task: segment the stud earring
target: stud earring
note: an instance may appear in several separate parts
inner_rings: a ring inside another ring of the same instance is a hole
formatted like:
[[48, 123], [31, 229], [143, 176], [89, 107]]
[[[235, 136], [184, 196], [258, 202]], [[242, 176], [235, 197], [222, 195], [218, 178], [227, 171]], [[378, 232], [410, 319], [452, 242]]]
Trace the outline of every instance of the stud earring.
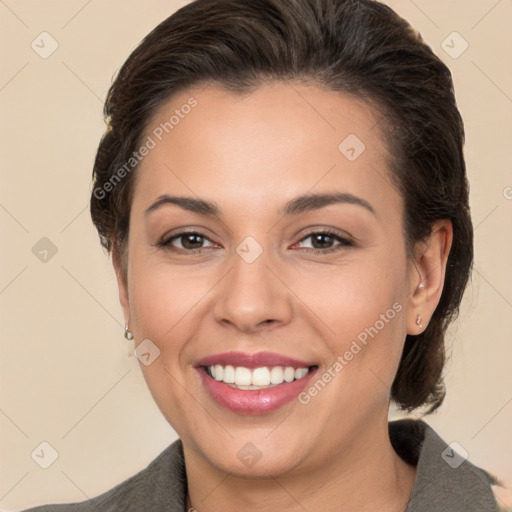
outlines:
[[418, 285], [418, 289], [423, 289], [424, 288], [424, 284], [422, 282]]
[[420, 328], [424, 327], [422, 325], [422, 319], [421, 315], [418, 315], [416, 320], [416, 324], [417, 324], [419, 328]]
[[129, 341], [133, 340], [134, 336], [133, 335], [129, 330], [128, 328], [128, 324], [125, 324], [125, 330], [124, 335], [125, 339]]

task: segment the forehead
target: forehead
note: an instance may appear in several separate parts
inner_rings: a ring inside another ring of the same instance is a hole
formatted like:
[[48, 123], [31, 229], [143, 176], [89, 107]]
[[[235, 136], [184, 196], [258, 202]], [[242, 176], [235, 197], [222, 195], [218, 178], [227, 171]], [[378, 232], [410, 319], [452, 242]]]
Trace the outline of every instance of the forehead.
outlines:
[[143, 140], [151, 140], [152, 148], [142, 160], [137, 171], [136, 197], [146, 203], [162, 193], [194, 195], [215, 200], [220, 197], [225, 204], [245, 208], [251, 206], [262, 210], [309, 191], [320, 192], [336, 190], [359, 195], [385, 206], [387, 202], [400, 202], [389, 176], [389, 154], [381, 130], [379, 112], [354, 96], [293, 82], [274, 82], [260, 87], [249, 93], [234, 93], [217, 86], [191, 88], [180, 93], [160, 107], [147, 126]]

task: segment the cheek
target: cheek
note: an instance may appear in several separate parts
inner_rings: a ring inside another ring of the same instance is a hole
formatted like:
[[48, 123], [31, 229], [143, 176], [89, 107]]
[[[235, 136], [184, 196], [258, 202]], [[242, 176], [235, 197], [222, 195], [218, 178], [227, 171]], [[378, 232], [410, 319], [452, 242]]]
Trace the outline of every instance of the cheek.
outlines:
[[311, 273], [304, 272], [295, 283], [297, 294], [323, 321], [334, 338], [343, 339], [355, 337], [366, 328], [374, 325], [394, 304], [398, 301], [405, 309], [406, 271], [406, 260], [390, 253], [387, 257], [382, 251], [376, 251], [364, 258], [356, 255], [345, 263], [338, 266], [319, 266]]
[[188, 369], [187, 364], [191, 359], [187, 352], [190, 348], [190, 341], [199, 328], [200, 320], [206, 313], [208, 292], [215, 283], [203, 272], [183, 268], [174, 268], [161, 264], [148, 264], [148, 255], [132, 253], [130, 282], [130, 304], [131, 324], [136, 335], [135, 341], [137, 345], [143, 340], [148, 339], [158, 347], [160, 354], [149, 366], [140, 365], [144, 378], [156, 404], [172, 426], [181, 437], [187, 436], [187, 420], [196, 402], [192, 399], [185, 378]]
[[338, 361], [344, 367], [337, 366], [343, 387], [354, 392], [366, 390], [367, 395], [370, 388], [381, 387], [383, 391], [390, 387], [397, 369], [406, 333], [406, 258], [393, 253], [386, 258], [385, 254], [375, 255], [371, 258], [356, 259], [344, 267], [325, 269], [323, 275], [317, 273], [302, 284], [298, 293], [311, 308], [324, 326], [325, 340], [329, 350], [331, 361]]
[[186, 333], [190, 331], [191, 321], [195, 318], [197, 325], [197, 317], [208, 297], [208, 293], [215, 286], [215, 279], [211, 272], [203, 271], [197, 267], [171, 267], [162, 263], [148, 264], [146, 255], [140, 257], [134, 256], [132, 262], [132, 271], [130, 285], [130, 304], [134, 327], [139, 337], [146, 337], [152, 339], [157, 345], [161, 345], [161, 350], [170, 348], [174, 351], [180, 351], [186, 340]]

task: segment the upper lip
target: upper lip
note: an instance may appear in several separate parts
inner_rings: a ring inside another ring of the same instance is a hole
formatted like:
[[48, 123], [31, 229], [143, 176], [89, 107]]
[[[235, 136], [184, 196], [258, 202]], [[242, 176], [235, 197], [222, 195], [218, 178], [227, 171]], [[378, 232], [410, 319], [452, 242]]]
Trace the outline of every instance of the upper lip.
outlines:
[[232, 351], [211, 355], [203, 358], [196, 362], [196, 366], [207, 366], [220, 365], [224, 366], [231, 365], [235, 367], [244, 367], [252, 369], [262, 367], [273, 367], [278, 366], [298, 368], [308, 368], [316, 364], [308, 362], [283, 355], [269, 352], [248, 353]]

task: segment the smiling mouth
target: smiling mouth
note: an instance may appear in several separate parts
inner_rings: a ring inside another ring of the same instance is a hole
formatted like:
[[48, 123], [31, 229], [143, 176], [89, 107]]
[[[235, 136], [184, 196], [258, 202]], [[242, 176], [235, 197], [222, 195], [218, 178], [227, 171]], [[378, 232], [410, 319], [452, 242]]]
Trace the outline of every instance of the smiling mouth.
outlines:
[[225, 365], [216, 364], [216, 365], [201, 366], [208, 376], [215, 381], [222, 382], [232, 388], [242, 390], [260, 390], [274, 387], [279, 385], [293, 382], [302, 379], [312, 371], [316, 369], [316, 365], [305, 367], [279, 366], [264, 366], [256, 368], [249, 368], [241, 366]]

